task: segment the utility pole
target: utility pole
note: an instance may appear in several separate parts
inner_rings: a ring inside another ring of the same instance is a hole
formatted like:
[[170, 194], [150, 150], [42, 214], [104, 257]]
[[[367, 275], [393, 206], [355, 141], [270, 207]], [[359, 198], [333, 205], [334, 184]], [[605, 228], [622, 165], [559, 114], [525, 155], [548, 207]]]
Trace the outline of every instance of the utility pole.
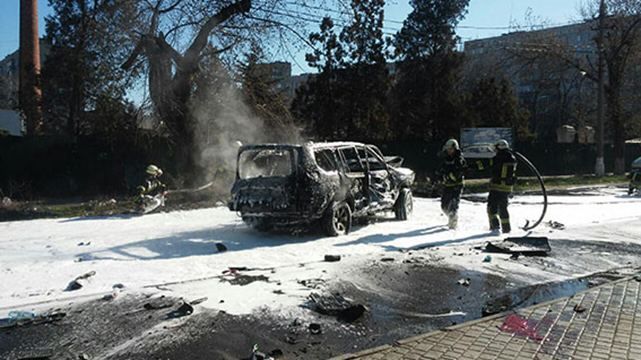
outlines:
[[604, 82], [604, 35], [605, 27], [606, 7], [605, 0], [600, 0], [598, 24], [597, 46], [598, 56], [598, 87], [597, 114], [598, 120], [597, 149], [597, 155], [595, 167], [595, 175], [601, 177], [605, 175], [604, 152], [604, 134], [605, 122], [604, 99], [604, 93], [605, 89]]

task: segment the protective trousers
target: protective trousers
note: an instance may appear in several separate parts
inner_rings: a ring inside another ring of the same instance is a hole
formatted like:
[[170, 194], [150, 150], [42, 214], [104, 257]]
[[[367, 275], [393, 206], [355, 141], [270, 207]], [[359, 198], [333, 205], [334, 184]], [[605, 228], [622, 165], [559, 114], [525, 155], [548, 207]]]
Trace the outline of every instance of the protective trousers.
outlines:
[[444, 187], [443, 192], [441, 199], [441, 207], [443, 212], [448, 216], [450, 228], [456, 228], [458, 219], [458, 212], [460, 200], [462, 192], [462, 186], [458, 186], [456, 187]]
[[487, 208], [490, 226], [490, 230], [497, 230], [502, 229], [503, 233], [510, 233], [511, 228], [508, 210], [508, 202], [510, 193], [492, 190], [489, 194]]

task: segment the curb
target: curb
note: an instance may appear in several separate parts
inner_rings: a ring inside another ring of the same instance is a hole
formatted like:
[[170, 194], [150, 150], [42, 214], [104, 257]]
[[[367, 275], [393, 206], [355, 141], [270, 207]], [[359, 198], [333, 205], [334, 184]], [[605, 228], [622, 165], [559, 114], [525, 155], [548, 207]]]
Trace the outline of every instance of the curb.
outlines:
[[629, 281], [635, 281], [635, 274], [627, 277], [606, 283], [580, 291], [572, 295], [551, 300], [516, 310], [511, 310], [485, 317], [483, 317], [433, 331], [412, 337], [399, 340], [393, 344], [384, 345], [354, 353], [350, 353], [331, 358], [328, 360], [353, 360], [365, 356], [374, 354], [410, 343], [415, 342], [440, 333], [454, 331], [483, 322], [495, 320], [515, 313], [519, 310], [526, 309], [535, 309], [547, 306], [557, 302], [574, 298], [575, 296], [587, 293], [596, 289]]

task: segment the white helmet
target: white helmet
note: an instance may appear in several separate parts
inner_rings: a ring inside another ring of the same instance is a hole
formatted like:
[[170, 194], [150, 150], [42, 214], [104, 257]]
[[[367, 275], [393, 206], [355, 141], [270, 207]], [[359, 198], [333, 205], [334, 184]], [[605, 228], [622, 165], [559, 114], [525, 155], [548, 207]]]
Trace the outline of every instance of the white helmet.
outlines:
[[500, 139], [494, 145], [496, 150], [506, 150], [510, 148], [509, 144], [506, 140], [502, 139]]
[[149, 165], [146, 169], [146, 172], [148, 175], [160, 177], [163, 173], [162, 171], [158, 166], [151, 164], [153, 165]]
[[455, 139], [448, 139], [443, 147], [443, 150], [452, 149], [459, 150], [459, 144], [457, 140]]

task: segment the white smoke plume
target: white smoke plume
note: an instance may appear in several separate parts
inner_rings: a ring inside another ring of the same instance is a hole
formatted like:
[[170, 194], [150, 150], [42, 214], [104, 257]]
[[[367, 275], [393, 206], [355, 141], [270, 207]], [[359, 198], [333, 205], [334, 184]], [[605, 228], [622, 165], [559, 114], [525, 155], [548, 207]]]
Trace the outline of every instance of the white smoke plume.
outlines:
[[250, 106], [246, 103], [238, 83], [234, 81], [228, 70], [219, 63], [210, 70], [208, 74], [203, 74], [207, 82], [191, 103], [191, 113], [196, 122], [195, 126], [196, 132], [195, 136], [197, 153], [195, 157], [198, 165], [204, 170], [205, 176], [204, 182], [214, 181], [217, 192], [228, 192], [235, 177], [236, 163], [239, 145], [284, 141], [290, 143], [297, 143], [301, 141], [298, 130], [292, 127], [285, 130], [285, 134], [274, 134], [275, 129], [267, 125], [265, 121], [255, 114]]

